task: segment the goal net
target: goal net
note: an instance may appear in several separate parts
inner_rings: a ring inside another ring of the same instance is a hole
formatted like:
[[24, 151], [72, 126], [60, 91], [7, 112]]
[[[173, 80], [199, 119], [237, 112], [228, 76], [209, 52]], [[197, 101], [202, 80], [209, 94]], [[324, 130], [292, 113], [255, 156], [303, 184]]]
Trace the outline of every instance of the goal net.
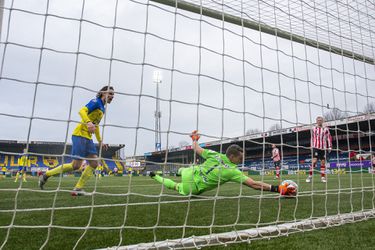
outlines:
[[[112, 103], [105, 106], [105, 114], [99, 127], [103, 141], [118, 150], [125, 145], [124, 151], [111, 154], [98, 150], [99, 159], [104, 168], [103, 173], [96, 172], [98, 178], [91, 178], [85, 189], [91, 195], [74, 199], [69, 195], [79, 177], [65, 174], [50, 179], [45, 190], [38, 189], [36, 176], [25, 182], [4, 177], [0, 182], [0, 216], [0, 247], [19, 248], [24, 244], [34, 248], [118, 248], [122, 249], [153, 248], [196, 248], [272, 238], [374, 218], [375, 209], [374, 161], [375, 93], [375, 5], [370, 1], [316, 1], [164, 0], [6, 0], [0, 1], [2, 16], [0, 50], [1, 124], [0, 141], [22, 142], [37, 168], [39, 161], [49, 169], [70, 161], [71, 134], [80, 120], [78, 112], [104, 86], [114, 86], [115, 96]], [[194, 129], [201, 133], [200, 146], [224, 154], [229, 145], [236, 144], [244, 149], [245, 157], [238, 169], [255, 180], [277, 185], [283, 180], [293, 180], [299, 185], [298, 195], [292, 199], [285, 199], [274, 193], [253, 189], [231, 181], [198, 196], [192, 195], [183, 196], [150, 178], [149, 173], [154, 172], [177, 182], [182, 180], [177, 175], [180, 168], [200, 164], [205, 160], [193, 152], [189, 135]], [[332, 151], [325, 151], [326, 169], [319, 159], [311, 179], [307, 182], [312, 162], [311, 139], [318, 116], [324, 117], [324, 123], [332, 137]], [[12, 159], [18, 159], [23, 153], [10, 145], [0, 147], [0, 170], [6, 176], [19, 166]], [[35, 145], [35, 141], [60, 142], [64, 148], [58, 153], [47, 147], [42, 150]], [[272, 155], [273, 146], [280, 151], [280, 169], [276, 170]], [[23, 244], [18, 235], [29, 235], [36, 240]]]

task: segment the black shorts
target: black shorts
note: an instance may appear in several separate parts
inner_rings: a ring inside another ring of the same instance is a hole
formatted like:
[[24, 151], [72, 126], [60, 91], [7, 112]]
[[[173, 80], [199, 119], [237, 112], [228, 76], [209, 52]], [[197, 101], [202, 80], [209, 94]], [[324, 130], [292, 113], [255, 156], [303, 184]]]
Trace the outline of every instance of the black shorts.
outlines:
[[320, 160], [324, 160], [326, 159], [325, 150], [323, 150], [314, 148], [313, 147], [312, 158], [316, 158]]
[[280, 161], [274, 161], [274, 165], [275, 169], [276, 167], [280, 167]]

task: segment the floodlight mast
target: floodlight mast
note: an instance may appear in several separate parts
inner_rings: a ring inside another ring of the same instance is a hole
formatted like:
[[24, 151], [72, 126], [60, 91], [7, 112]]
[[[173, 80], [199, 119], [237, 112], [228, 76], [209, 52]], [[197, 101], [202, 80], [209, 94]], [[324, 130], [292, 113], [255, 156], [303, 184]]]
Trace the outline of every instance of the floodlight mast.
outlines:
[[156, 86], [156, 104], [154, 116], [155, 118], [155, 151], [160, 151], [161, 149], [161, 114], [160, 107], [159, 88], [159, 84], [161, 84], [162, 80], [162, 75], [160, 71], [156, 70], [153, 73], [153, 82]]

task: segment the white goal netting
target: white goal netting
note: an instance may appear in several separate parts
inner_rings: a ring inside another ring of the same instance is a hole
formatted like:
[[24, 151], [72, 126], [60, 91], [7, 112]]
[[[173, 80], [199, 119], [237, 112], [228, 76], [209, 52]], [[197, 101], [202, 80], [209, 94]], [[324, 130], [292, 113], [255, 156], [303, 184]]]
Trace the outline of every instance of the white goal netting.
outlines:
[[[69, 194], [78, 178], [66, 174], [50, 179], [42, 191], [37, 186], [37, 177], [17, 182], [5, 177], [0, 182], [0, 248], [19, 248], [22, 244], [17, 235], [22, 234], [39, 239], [31, 242], [33, 248], [130, 248], [189, 248], [245, 242], [345, 224], [374, 217], [375, 199], [374, 173], [375, 79], [375, 4], [370, 1], [313, 1], [165, 0], [4, 0], [2, 6], [0, 88], [2, 92], [0, 110], [0, 171], [14, 175], [18, 166], [15, 160], [23, 153], [13, 143], [25, 145], [35, 172], [48, 169], [43, 164], [69, 163], [72, 130], [81, 121], [78, 112], [105, 85], [114, 86], [115, 94], [113, 102], [107, 106], [100, 127], [103, 141], [110, 144], [109, 152], [97, 151], [105, 170], [87, 183], [88, 196], [73, 199]], [[148, 177], [150, 170], [179, 182], [178, 169], [201, 163], [205, 160], [193, 153], [189, 133], [197, 129], [201, 134], [201, 146], [223, 153], [230, 144], [241, 145], [247, 154], [239, 169], [254, 179], [275, 185], [286, 179], [294, 180], [300, 187], [296, 199], [284, 199], [273, 193], [251, 189], [237, 183], [228, 183], [198, 196], [181, 196]], [[317, 116], [323, 116], [332, 136], [332, 152], [328, 152], [325, 173], [328, 182], [321, 182], [321, 161], [314, 169], [314, 176], [309, 184], [305, 181], [311, 165], [311, 132]], [[275, 168], [271, 158], [272, 144], [279, 148], [281, 156], [280, 179], [275, 180]], [[60, 151], [54, 150], [54, 144], [62, 146]], [[42, 147], [37, 141], [42, 141], [50, 146]]]

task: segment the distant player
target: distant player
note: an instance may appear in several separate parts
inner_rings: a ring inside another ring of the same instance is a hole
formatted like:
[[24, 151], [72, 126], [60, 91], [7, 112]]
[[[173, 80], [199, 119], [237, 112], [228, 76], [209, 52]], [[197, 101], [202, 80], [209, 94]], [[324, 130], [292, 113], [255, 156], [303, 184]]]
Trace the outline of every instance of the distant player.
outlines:
[[279, 150], [274, 143], [273, 145], [272, 143], [272, 158], [276, 172], [276, 178], [279, 179], [280, 179], [280, 165], [281, 159]]
[[72, 135], [72, 155], [73, 161], [70, 163], [61, 165], [47, 172], [39, 177], [39, 186], [42, 190], [49, 177], [76, 170], [80, 168], [84, 159], [81, 158], [87, 158], [88, 164], [84, 170], [72, 193], [72, 196], [84, 195], [85, 193], [82, 188], [83, 188], [87, 180], [92, 176], [94, 171], [98, 165], [98, 153], [92, 139], [92, 134], [95, 133], [96, 138], [99, 143], [99, 146], [106, 150], [108, 149], [108, 145], [103, 143], [100, 135], [99, 124], [105, 112], [105, 105], [111, 103], [114, 97], [114, 87], [104, 86], [97, 94], [95, 99], [93, 99], [85, 106], [80, 109], [79, 114], [82, 118], [81, 123], [77, 125]]
[[241, 183], [254, 189], [274, 192], [278, 192], [282, 195], [292, 196], [296, 194], [296, 190], [294, 186], [288, 185], [281, 185], [275, 186], [258, 181], [255, 181], [251, 178], [243, 174], [237, 167], [237, 165], [243, 162], [244, 153], [242, 148], [239, 146], [234, 144], [229, 146], [224, 155], [211, 150], [201, 148], [197, 142], [200, 137], [196, 130], [191, 135], [193, 142], [193, 150], [206, 160], [201, 165], [193, 165], [187, 168], [180, 168], [179, 173], [182, 179], [181, 183], [177, 183], [170, 179], [164, 178], [152, 172], [150, 174], [151, 178], [162, 184], [167, 188], [177, 191], [180, 195], [190, 195], [188, 194], [198, 195], [215, 188], [229, 181]]
[[99, 164], [95, 171], [95, 174], [97, 178], [102, 179], [100, 178], [104, 175], [103, 173], [104, 169], [102, 164]]
[[316, 119], [316, 126], [312, 130], [311, 138], [312, 158], [312, 164], [310, 167], [309, 175], [305, 182], [311, 182], [312, 177], [313, 173], [313, 170], [317, 164], [317, 161], [320, 160], [321, 166], [321, 181], [325, 183], [327, 181], [325, 175], [326, 154], [331, 152], [332, 148], [332, 138], [328, 127], [323, 127], [323, 117], [319, 116]]
[[349, 153], [348, 157], [349, 155], [349, 160], [352, 161], [357, 161], [357, 154], [354, 150], [350, 150]]
[[22, 155], [18, 160], [19, 169], [18, 170], [16, 174], [15, 181], [13, 182], [18, 182], [19, 177], [21, 174], [23, 182], [27, 182], [26, 177], [27, 168], [30, 167], [30, 161], [29, 157], [27, 153], [27, 149], [25, 148]]
[[1, 173], [0, 171], [1, 176], [0, 177], [5, 178], [6, 176], [7, 170], [6, 166], [4, 166], [0, 169]]

